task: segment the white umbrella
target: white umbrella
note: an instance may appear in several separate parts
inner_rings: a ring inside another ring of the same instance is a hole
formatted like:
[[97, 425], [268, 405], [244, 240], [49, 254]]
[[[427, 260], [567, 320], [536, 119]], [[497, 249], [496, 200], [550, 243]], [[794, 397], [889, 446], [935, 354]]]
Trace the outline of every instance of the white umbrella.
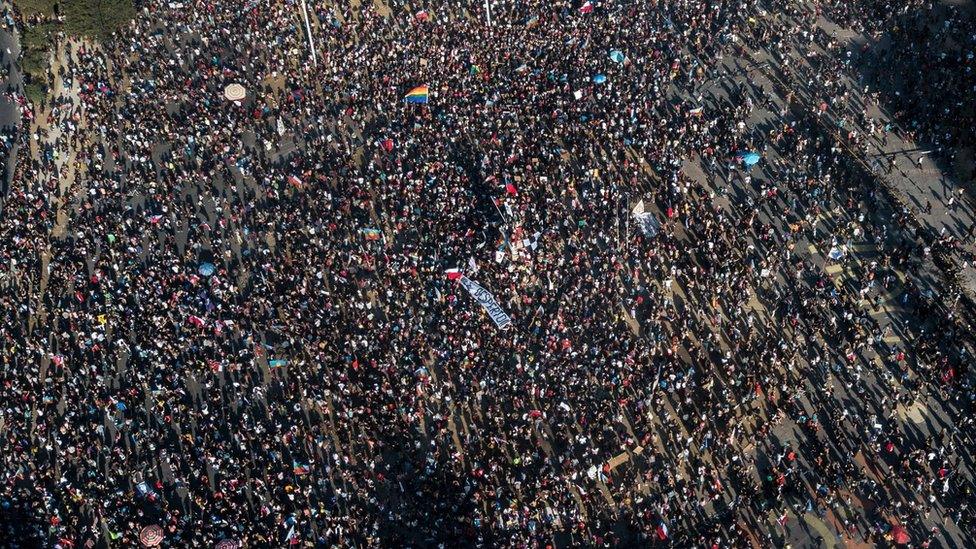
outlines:
[[243, 99], [246, 95], [246, 90], [241, 84], [233, 83], [226, 86], [225, 91], [225, 96], [227, 100], [234, 101], [239, 101]]

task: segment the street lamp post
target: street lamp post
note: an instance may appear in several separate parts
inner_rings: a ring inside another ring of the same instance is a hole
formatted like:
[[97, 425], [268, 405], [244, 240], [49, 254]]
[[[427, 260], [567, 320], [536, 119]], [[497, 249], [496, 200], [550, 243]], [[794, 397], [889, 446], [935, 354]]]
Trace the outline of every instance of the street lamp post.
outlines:
[[302, 0], [301, 4], [302, 6], [303, 17], [306, 29], [313, 65], [317, 66], [317, 59], [308, 16], [307, 9], [306, 0]]

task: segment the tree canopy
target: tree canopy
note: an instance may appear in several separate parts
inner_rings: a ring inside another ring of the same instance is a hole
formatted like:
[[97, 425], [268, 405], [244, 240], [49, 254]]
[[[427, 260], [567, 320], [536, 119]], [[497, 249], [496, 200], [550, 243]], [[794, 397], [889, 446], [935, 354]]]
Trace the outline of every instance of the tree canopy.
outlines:
[[64, 15], [65, 27], [67, 34], [85, 36], [101, 40], [109, 38], [111, 34], [123, 27], [135, 16], [135, 9], [131, 0], [60, 0], [59, 5], [60, 13]]
[[61, 15], [65, 31], [70, 35], [87, 37], [99, 40], [105, 40], [114, 32], [125, 26], [135, 15], [136, 11], [132, 0], [14, 0], [17, 6], [24, 14]]

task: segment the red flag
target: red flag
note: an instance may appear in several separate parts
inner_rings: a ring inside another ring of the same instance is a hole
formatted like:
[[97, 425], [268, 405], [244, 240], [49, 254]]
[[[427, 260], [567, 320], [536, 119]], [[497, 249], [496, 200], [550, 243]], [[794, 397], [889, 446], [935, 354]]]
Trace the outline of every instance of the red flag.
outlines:
[[579, 9], [580, 14], [588, 14], [593, 12], [594, 7], [591, 1], [587, 0]]
[[515, 186], [511, 183], [506, 183], [505, 187], [506, 191], [509, 195], [517, 195], [517, 190]]
[[954, 379], [955, 375], [954, 368], [950, 367], [949, 369], [943, 372], [942, 376], [942, 380], [944, 383], [948, 383]]

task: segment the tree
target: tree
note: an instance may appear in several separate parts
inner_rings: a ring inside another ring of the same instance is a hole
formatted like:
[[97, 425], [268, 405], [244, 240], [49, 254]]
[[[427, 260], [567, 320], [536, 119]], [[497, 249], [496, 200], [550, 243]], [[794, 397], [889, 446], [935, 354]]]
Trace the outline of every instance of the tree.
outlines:
[[48, 70], [50, 59], [50, 55], [48, 51], [40, 49], [30, 49], [25, 52], [22, 59], [21, 66], [24, 72], [31, 76], [31, 78], [42, 81], [46, 80], [46, 74]]
[[[39, 18], [31, 18], [33, 24], [26, 26], [22, 39], [23, 50], [21, 64], [26, 77], [25, 84], [26, 95], [36, 104], [42, 103], [48, 92], [52, 41], [55, 34], [63, 30], [72, 36], [82, 36], [101, 41], [111, 38], [112, 34], [126, 25], [136, 14], [132, 0], [14, 0], [19, 10], [28, 15], [43, 15]], [[61, 16], [54, 20], [55, 13]]]
[[14, 2], [17, 8], [23, 13], [28, 15], [39, 14], [51, 16], [55, 13], [55, 6], [59, 0], [15, 0]]
[[26, 97], [33, 103], [36, 105], [40, 105], [47, 99], [48, 91], [47, 86], [42, 83], [35, 82], [31, 82], [26, 84], [24, 89]]
[[65, 22], [65, 29], [69, 34], [84, 36], [100, 40], [106, 40], [116, 31], [122, 28], [134, 17], [136, 12], [131, 0], [62, 0], [58, 3]]
[[57, 32], [57, 24], [53, 22], [42, 22], [28, 27], [24, 30], [21, 41], [23, 48], [27, 50], [38, 50], [45, 51], [50, 48], [51, 40], [52, 36]]

